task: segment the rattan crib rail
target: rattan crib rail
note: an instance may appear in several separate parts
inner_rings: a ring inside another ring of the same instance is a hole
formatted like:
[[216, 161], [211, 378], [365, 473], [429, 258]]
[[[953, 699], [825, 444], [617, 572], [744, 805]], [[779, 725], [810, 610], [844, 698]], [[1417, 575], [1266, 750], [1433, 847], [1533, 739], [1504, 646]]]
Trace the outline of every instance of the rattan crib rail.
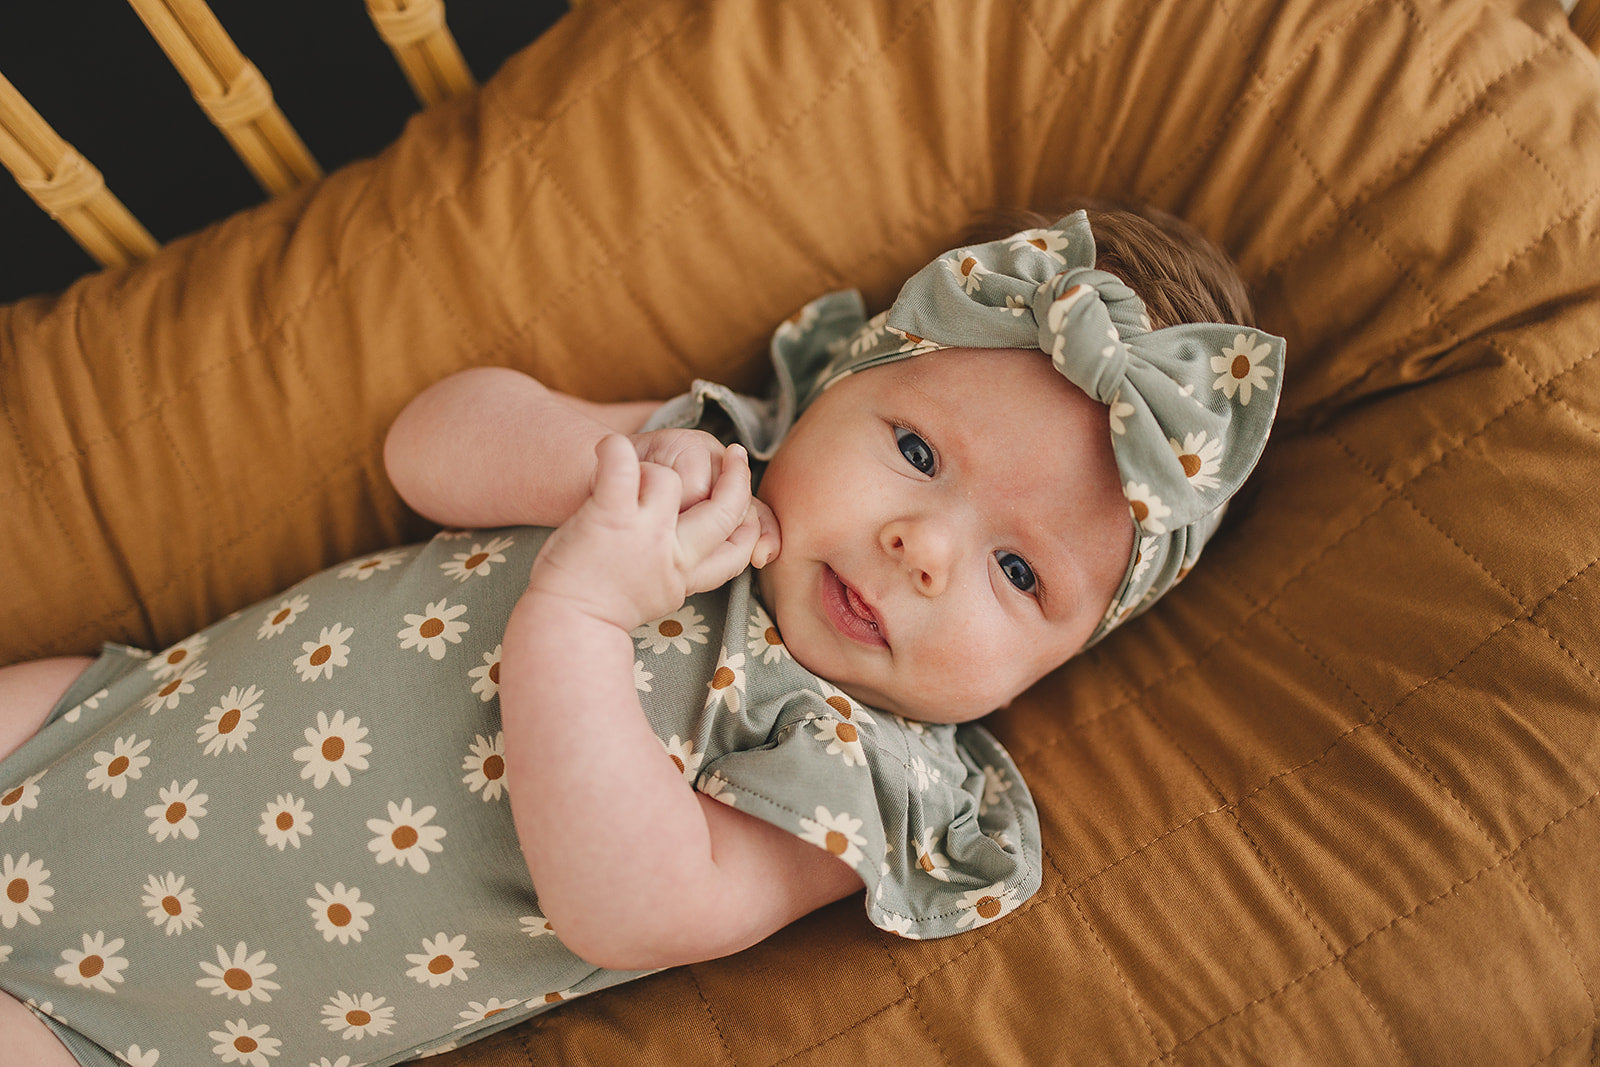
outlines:
[[[271, 89], [259, 70], [240, 51], [204, 0], [128, 0], [192, 91], [197, 102], [270, 196], [319, 178], [320, 168], [274, 101]], [[24, 190], [101, 265], [120, 265], [151, 255], [158, 243], [107, 187], [101, 172], [61, 137], [0, 72], [0, 159]], [[422, 106], [426, 106], [472, 88], [475, 82], [446, 23], [443, 0], [364, 0], [373, 24], [395, 57]], [[1600, 55], [1600, 0], [1564, 0], [1574, 32], [1593, 51]]]
[[[319, 178], [322, 170], [277, 105], [262, 73], [243, 55], [204, 0], [128, 0], [131, 5], [189, 87], [197, 103], [224, 136], [267, 194], [275, 195]], [[108, 188], [100, 171], [65, 141], [0, 73], [0, 159], [22, 188], [101, 265], [121, 265], [150, 255], [158, 243]], [[446, 23], [443, 0], [364, 0], [373, 24], [395, 57], [423, 107], [472, 88], [475, 82]]]

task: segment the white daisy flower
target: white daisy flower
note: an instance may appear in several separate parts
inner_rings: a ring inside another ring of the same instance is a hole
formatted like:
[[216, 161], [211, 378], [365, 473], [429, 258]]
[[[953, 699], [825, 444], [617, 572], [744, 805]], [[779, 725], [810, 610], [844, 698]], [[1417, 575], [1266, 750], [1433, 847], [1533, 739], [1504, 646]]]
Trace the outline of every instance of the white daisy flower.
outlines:
[[140, 778], [144, 767], [150, 763], [150, 759], [142, 754], [151, 743], [148, 739], [140, 741], [131, 733], [128, 737], [115, 739], [111, 752], [100, 751], [93, 755], [95, 766], [85, 773], [89, 788], [110, 792], [113, 797], [120, 799], [125, 795], [128, 780]]
[[636, 659], [633, 664], [633, 678], [636, 691], [643, 693], [648, 693], [652, 691], [650, 682], [655, 675], [644, 668], [643, 663]]
[[191, 662], [172, 678], [141, 700], [141, 706], [146, 707], [150, 714], [177, 708], [183, 696], [194, 692], [194, 682], [207, 673], [207, 664], [203, 662]]
[[539, 915], [519, 916], [522, 932], [532, 938], [554, 935], [554, 929], [547, 919]]
[[1016, 294], [1007, 294], [1004, 307], [1015, 317], [1020, 317], [1028, 313], [1031, 308], [1030, 302], [1024, 296]]
[[405, 798], [401, 804], [387, 803], [389, 820], [369, 819], [366, 825], [376, 836], [368, 842], [368, 849], [373, 852], [377, 863], [382, 864], [392, 861], [399, 867], [411, 866], [418, 873], [426, 874], [431, 867], [427, 852], [441, 852], [443, 847], [439, 842], [447, 833], [443, 827], [428, 825], [437, 810], [432, 806], [424, 806], [413, 813], [411, 798]]
[[0, 824], [4, 824], [8, 819], [14, 818], [20, 823], [24, 809], [37, 809], [40, 790], [37, 784], [45, 775], [47, 771], [41, 771], [23, 780], [23, 782], [0, 795]]
[[116, 937], [107, 942], [103, 931], [98, 931], [93, 937], [86, 933], [81, 935], [82, 949], [67, 949], [62, 951], [63, 964], [55, 968], [54, 974], [68, 985], [84, 987], [107, 993], [116, 993], [113, 983], [121, 984], [124, 980], [122, 973], [130, 961], [116, 954], [124, 947], [124, 939]]
[[705, 707], [707, 711], [719, 701], [723, 702], [730, 712], [736, 713], [740, 710], [746, 681], [745, 670], [745, 654], [741, 652], [730, 655], [724, 650], [710, 680], [707, 684], [708, 695]]
[[887, 311], [870, 318], [850, 340], [850, 355], [855, 358], [874, 346], [883, 338], [886, 328]]
[[386, 1004], [387, 998], [364, 993], [354, 996], [339, 990], [322, 1008], [322, 1024], [345, 1040], [354, 1039], [358, 1041], [369, 1035], [388, 1035], [394, 1026], [394, 1008]]
[[985, 764], [982, 769], [985, 781], [979, 811], [980, 817], [999, 804], [1004, 795], [1011, 789], [1013, 784], [1004, 769]]
[[1109, 417], [1110, 427], [1113, 433], [1119, 435], [1126, 435], [1125, 419], [1134, 414], [1135, 409], [1133, 405], [1121, 399], [1121, 390], [1114, 395], [1109, 406]]
[[866, 837], [859, 833], [863, 820], [842, 812], [836, 814], [819, 805], [815, 810], [815, 819], [800, 817], [798, 821], [803, 832], [799, 835], [802, 840], [820, 847], [841, 859], [845, 863], [853, 866], [864, 857], [859, 847], [868, 844]]
[[195, 984], [213, 995], [223, 995], [229, 1000], [247, 1006], [255, 1001], [271, 1002], [270, 990], [279, 990], [280, 986], [266, 977], [277, 971], [277, 966], [266, 961], [266, 951], [260, 950], [251, 955], [245, 942], [238, 942], [231, 957], [220, 944], [215, 947], [216, 965], [202, 959], [198, 966], [209, 976], [196, 980]]
[[313, 832], [310, 824], [314, 814], [306, 809], [304, 800], [282, 793], [264, 809], [258, 830], [264, 837], [267, 845], [283, 851], [287, 846], [300, 847], [302, 836], [310, 836]]
[[487, 702], [498, 696], [501, 669], [502, 645], [498, 643], [492, 652], [482, 653], [483, 664], [468, 671], [468, 676], [474, 679], [471, 691], [479, 696], [482, 702]]
[[735, 807], [738, 799], [732, 790], [731, 785], [720, 773], [712, 773], [697, 784], [697, 788], [710, 798], [731, 807]]
[[169, 936], [180, 934], [191, 928], [204, 926], [199, 916], [203, 909], [196, 903], [193, 889], [185, 885], [185, 878], [170, 871], [163, 877], [149, 875], [141, 900], [148, 917]]
[[359, 888], [352, 886], [348, 888], [341, 882], [337, 882], [331, 890], [318, 881], [314, 889], [316, 896], [306, 898], [306, 903], [311, 910], [315, 929], [329, 942], [337, 939], [341, 945], [361, 941], [361, 935], [370, 928], [367, 920], [375, 911], [375, 905], [362, 900]]
[[306, 594], [300, 593], [282, 599], [277, 606], [264, 616], [256, 634], [257, 640], [268, 639], [280, 635], [309, 607], [309, 598]]
[[812, 327], [819, 313], [813, 304], [809, 303], [780, 323], [775, 332], [782, 337], [789, 337], [803, 333]]
[[455, 1025], [454, 1029], [462, 1029], [476, 1024], [512, 1008], [518, 1007], [522, 1002], [518, 1001], [503, 1001], [498, 998], [492, 998], [484, 1003], [470, 1001], [467, 1009], [458, 1013], [458, 1017], [464, 1021]]
[[1029, 249], [1042, 253], [1055, 263], [1061, 265], [1065, 265], [1065, 256], [1060, 253], [1070, 245], [1065, 231], [1045, 228], [1023, 230], [1010, 237], [1009, 248], [1015, 251], [1021, 251]]
[[981, 277], [991, 272], [974, 255], [966, 251], [962, 251], [942, 261], [960, 285], [965, 293], [970, 294], [980, 291], [982, 286]]
[[119, 1057], [131, 1067], [157, 1067], [160, 1053], [157, 1049], [142, 1050], [138, 1044], [132, 1044]]
[[428, 604], [423, 614], [406, 613], [404, 617], [408, 625], [397, 633], [402, 649], [415, 648], [428, 654], [435, 660], [441, 660], [446, 652], [446, 643], [457, 644], [461, 643], [461, 635], [470, 629], [470, 625], [457, 619], [467, 610], [465, 604], [450, 606], [445, 599]]
[[219, 1043], [212, 1047], [213, 1054], [218, 1056], [223, 1064], [239, 1063], [243, 1067], [269, 1067], [268, 1056], [277, 1057], [282, 1040], [266, 1036], [271, 1030], [267, 1023], [252, 1027], [242, 1018], [236, 1021], [224, 1021], [225, 1031], [209, 1031], [208, 1036]]
[[76, 724], [79, 720], [84, 709], [95, 709], [99, 706], [99, 702], [108, 695], [108, 689], [103, 688], [70, 709], [62, 716], [65, 721]]
[[815, 729], [814, 740], [827, 743], [826, 754], [841, 756], [846, 766], [866, 766], [866, 759], [857, 728], [853, 723], [828, 717], [809, 720]]
[[365, 581], [377, 573], [389, 570], [403, 562], [407, 556], [406, 551], [391, 549], [351, 561], [340, 570], [338, 577], [342, 579], [352, 579]]
[[883, 913], [878, 918], [877, 925], [886, 930], [908, 939], [915, 939], [916, 935], [912, 931], [912, 920], [906, 916]]
[[263, 691], [253, 685], [243, 690], [236, 686], [231, 687], [227, 695], [207, 712], [205, 720], [197, 729], [197, 743], [202, 744], [206, 755], [218, 755], [225, 749], [229, 751], [245, 751], [248, 736], [255, 730], [255, 723], [262, 706]]
[[1165, 526], [1160, 520], [1170, 516], [1171, 510], [1150, 488], [1147, 484], [1130, 481], [1124, 485], [1124, 493], [1129, 502], [1132, 513], [1141, 530], [1148, 534], [1162, 534], [1167, 532]]
[[504, 791], [505, 766], [503, 732], [496, 732], [491, 740], [477, 734], [463, 762], [462, 769], [469, 772], [462, 779], [472, 793], [480, 793], [483, 800], [487, 802], [499, 799]]
[[788, 656], [788, 651], [771, 619], [759, 605], [754, 605], [747, 627], [747, 648], [753, 662], [757, 660], [767, 664], [777, 663]]
[[667, 755], [676, 766], [679, 773], [692, 785], [704, 758], [704, 754], [695, 752], [692, 740], [682, 740], [677, 734], [673, 734], [669, 741], [662, 742]]
[[569, 999], [573, 996], [572, 989], [569, 987], [565, 989], [549, 991], [529, 998], [525, 1003], [532, 1005], [547, 1005], [562, 1002]]
[[1240, 406], [1248, 406], [1254, 389], [1266, 390], [1266, 380], [1274, 375], [1274, 371], [1263, 362], [1272, 350], [1267, 343], [1256, 344], [1256, 335], [1236, 334], [1231, 346], [1224, 348], [1221, 354], [1210, 358], [1211, 370], [1219, 376], [1212, 383], [1212, 390], [1221, 390], [1230, 401], [1237, 394]]
[[818, 678], [817, 681], [825, 702], [834, 714], [847, 721], [857, 724], [872, 724], [876, 721], [865, 708], [838, 688], [825, 680]]
[[686, 603], [675, 611], [655, 621], [647, 623], [633, 630], [630, 635], [638, 644], [641, 649], [646, 648], [659, 655], [671, 648], [686, 655], [690, 652], [690, 643], [706, 644], [709, 627], [704, 624], [702, 615], [691, 605]]
[[1194, 433], [1186, 433], [1182, 443], [1169, 437], [1168, 443], [1181, 465], [1190, 484], [1199, 489], [1217, 488], [1219, 484], [1216, 476], [1220, 471], [1220, 457], [1223, 443], [1218, 439], [1209, 439], [1205, 431]]
[[316, 788], [322, 789], [332, 776], [343, 786], [350, 786], [351, 770], [366, 770], [369, 766], [365, 758], [373, 748], [362, 739], [369, 733], [358, 717], [345, 718], [342, 709], [337, 709], [330, 720], [323, 712], [317, 712], [317, 726], [305, 728], [304, 735], [308, 743], [292, 752], [293, 758], [304, 763], [300, 777], [312, 779]]
[[942, 347], [938, 343], [917, 335], [893, 327], [885, 326], [886, 333], [901, 338], [901, 344], [893, 353], [897, 355], [914, 355], [938, 350]]
[[921, 756], [912, 759], [911, 768], [917, 780], [919, 792], [925, 792], [934, 784], [940, 781], [942, 774], [938, 768], [929, 766]]
[[347, 641], [355, 634], [353, 628], [337, 622], [331, 626], [321, 628], [317, 640], [302, 642], [302, 655], [293, 660], [293, 665], [299, 673], [302, 681], [312, 681], [321, 678], [331, 678], [335, 668], [348, 666], [350, 648]]
[[496, 537], [484, 544], [474, 542], [469, 552], [455, 553], [450, 561], [439, 564], [440, 568], [450, 577], [462, 583], [472, 576], [488, 576], [494, 564], [507, 562], [503, 552], [515, 543], [512, 538]]
[[1057, 334], [1053, 357], [1061, 356], [1065, 340], [1060, 333], [1072, 309], [1081, 301], [1095, 292], [1093, 287], [1085, 283], [1079, 283], [1070, 287], [1052, 299], [1047, 309], [1046, 325], [1049, 330]]
[[151, 657], [145, 664], [146, 669], [151, 672], [155, 679], [160, 680], [179, 675], [196, 661], [204, 651], [210, 639], [204, 632], [187, 638], [170, 647], [164, 651]]
[[1147, 537], [1140, 540], [1138, 555], [1129, 582], [1131, 587], [1140, 582], [1157, 557], [1160, 541], [1158, 537]]
[[449, 936], [443, 932], [438, 932], [433, 939], [425, 938], [421, 941], [423, 952], [406, 956], [407, 961], [415, 965], [405, 972], [407, 976], [432, 988], [449, 985], [455, 980], [467, 981], [466, 971], [479, 966], [475, 953], [464, 948], [466, 935]]
[[925, 830], [915, 847], [917, 865], [923, 872], [940, 881], [950, 881], [949, 859], [935, 847], [936, 830], [930, 828]]
[[964, 910], [957, 924], [957, 928], [978, 927], [993, 921], [1016, 909], [1019, 905], [1016, 888], [1007, 889], [1001, 881], [990, 886], [964, 893], [957, 905]]
[[146, 807], [143, 814], [152, 820], [147, 830], [160, 842], [172, 837], [181, 836], [192, 841], [198, 837], [199, 831], [197, 820], [207, 814], [206, 802], [209, 798], [207, 794], [196, 792], [198, 780], [193, 778], [183, 787], [174, 779], [169, 787], [162, 787], [157, 791], [161, 802]]

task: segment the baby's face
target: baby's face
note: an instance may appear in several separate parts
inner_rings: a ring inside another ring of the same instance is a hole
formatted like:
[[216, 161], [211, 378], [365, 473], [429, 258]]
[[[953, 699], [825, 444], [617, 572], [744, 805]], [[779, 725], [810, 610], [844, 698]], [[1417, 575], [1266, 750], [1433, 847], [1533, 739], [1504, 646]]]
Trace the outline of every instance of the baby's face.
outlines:
[[786, 645], [798, 662], [864, 703], [927, 722], [965, 722], [1002, 706], [1078, 650], [1101, 619], [1124, 574], [1133, 543], [1133, 526], [1111, 450], [1107, 410], [1059, 375], [1041, 351], [943, 350], [867, 370], [836, 383], [811, 404], [786, 437], [762, 478], [758, 495], [775, 512], [782, 534], [781, 554], [758, 573], [759, 586]]

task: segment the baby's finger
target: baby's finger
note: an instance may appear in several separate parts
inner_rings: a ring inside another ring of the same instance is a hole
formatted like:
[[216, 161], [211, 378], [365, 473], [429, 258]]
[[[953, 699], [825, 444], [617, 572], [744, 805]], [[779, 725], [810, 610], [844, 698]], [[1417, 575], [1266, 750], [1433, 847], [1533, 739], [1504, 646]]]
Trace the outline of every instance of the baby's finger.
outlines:
[[682, 482], [682, 492], [679, 506], [681, 511], [708, 498], [719, 472], [720, 462], [714, 463], [713, 458], [708, 452], [697, 449], [687, 449], [673, 459], [671, 466], [678, 474]]
[[621, 435], [613, 434], [601, 439], [596, 445], [597, 466], [592, 496], [597, 505], [607, 510], [629, 509], [637, 505], [640, 491], [641, 465], [629, 440]]
[[744, 571], [751, 561], [751, 552], [759, 531], [758, 524], [752, 521], [743, 522], [724, 542], [714, 548], [695, 566], [688, 580], [688, 593], [693, 593], [718, 588]]
[[758, 499], [753, 498], [751, 502], [751, 510], [756, 517], [760, 533], [752, 550], [751, 563], [758, 568], [764, 567], [778, 557], [781, 547], [781, 531], [775, 515], [765, 503]]
[[655, 513], [659, 518], [668, 519], [677, 517], [683, 490], [681, 479], [674, 469], [651, 462], [641, 463], [640, 481], [637, 498], [639, 506], [644, 510]]
[[680, 546], [690, 559], [704, 558], [728, 538], [744, 519], [751, 498], [750, 489], [751, 478], [747, 454], [741, 445], [730, 445], [725, 454], [720, 473], [709, 498], [685, 511], [679, 520], [678, 535]]

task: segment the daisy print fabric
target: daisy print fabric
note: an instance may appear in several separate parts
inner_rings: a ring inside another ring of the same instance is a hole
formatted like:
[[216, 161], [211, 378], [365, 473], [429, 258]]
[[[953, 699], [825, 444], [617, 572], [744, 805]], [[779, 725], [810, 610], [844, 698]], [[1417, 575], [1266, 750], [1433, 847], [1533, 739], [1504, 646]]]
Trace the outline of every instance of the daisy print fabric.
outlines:
[[[596, 969], [571, 953], [542, 914], [510, 818], [498, 681], [502, 633], [547, 529], [444, 532], [426, 545], [387, 550], [335, 567], [156, 654], [111, 645], [62, 700], [44, 729], [0, 765], [0, 946], [0, 987], [33, 1006], [85, 1063], [112, 1065], [135, 1055], [158, 1065], [394, 1063], [481, 1037], [574, 997], [639, 976]], [[1009, 913], [1037, 888], [1040, 851], [1032, 802], [1008, 757], [980, 727], [923, 727], [862, 706], [795, 663], [746, 575], [633, 632], [635, 689], [663, 752], [691, 788], [771, 822], [852, 864], [867, 883], [866, 905], [873, 922], [911, 938], [958, 934]]]

